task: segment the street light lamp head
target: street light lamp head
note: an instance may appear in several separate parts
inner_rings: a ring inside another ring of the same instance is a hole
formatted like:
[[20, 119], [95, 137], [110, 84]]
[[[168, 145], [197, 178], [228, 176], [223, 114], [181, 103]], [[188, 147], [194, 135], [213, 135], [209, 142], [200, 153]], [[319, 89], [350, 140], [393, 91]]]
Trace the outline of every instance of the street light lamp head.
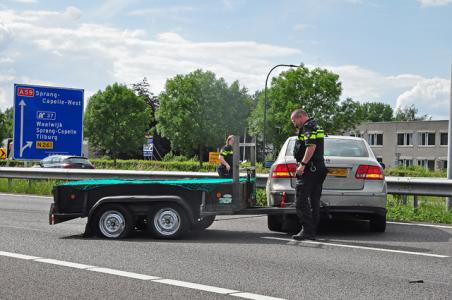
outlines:
[[[264, 111], [263, 130], [263, 145], [262, 154], [263, 162], [265, 162], [265, 157], [266, 151], [265, 153], [266, 143], [266, 124], [267, 104], [267, 85], [270, 74], [275, 68], [283, 66], [286, 67], [292, 67], [296, 68], [300, 67], [298, 65], [288, 64], [279, 64], [275, 66], [268, 72], [265, 83], [264, 96]], [[303, 64], [299, 65], [302, 66], [302, 65]]]

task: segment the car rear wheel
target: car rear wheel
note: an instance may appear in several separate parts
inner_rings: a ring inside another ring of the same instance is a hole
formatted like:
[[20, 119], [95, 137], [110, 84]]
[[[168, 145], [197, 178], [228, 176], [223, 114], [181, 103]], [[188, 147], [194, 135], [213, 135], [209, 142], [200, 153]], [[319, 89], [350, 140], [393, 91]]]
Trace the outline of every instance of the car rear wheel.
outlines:
[[115, 205], [105, 205], [97, 209], [97, 211], [95, 212], [91, 221], [91, 227], [96, 236], [103, 237], [111, 239], [118, 239], [122, 238], [127, 237], [133, 227], [133, 218], [131, 214], [127, 208], [121, 205]]
[[370, 230], [374, 232], [385, 232], [386, 226], [386, 216], [382, 216], [376, 215], [378, 216], [373, 216], [370, 220]]
[[162, 239], [177, 239], [181, 237], [188, 231], [189, 225], [189, 221], [186, 213], [184, 209], [177, 205], [173, 204], [166, 204], [162, 205], [157, 205], [151, 208], [149, 214], [148, 223], [148, 227], [150, 231], [155, 238]]
[[282, 216], [280, 215], [268, 215], [267, 221], [269, 230], [272, 231], [282, 232]]

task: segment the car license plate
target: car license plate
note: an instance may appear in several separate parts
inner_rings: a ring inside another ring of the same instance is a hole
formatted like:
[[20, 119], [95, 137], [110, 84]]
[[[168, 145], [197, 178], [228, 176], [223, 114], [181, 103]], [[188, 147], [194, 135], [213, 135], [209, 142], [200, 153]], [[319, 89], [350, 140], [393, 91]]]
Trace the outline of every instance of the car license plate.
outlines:
[[346, 168], [328, 168], [328, 176], [337, 177], [347, 177], [348, 173], [348, 169]]

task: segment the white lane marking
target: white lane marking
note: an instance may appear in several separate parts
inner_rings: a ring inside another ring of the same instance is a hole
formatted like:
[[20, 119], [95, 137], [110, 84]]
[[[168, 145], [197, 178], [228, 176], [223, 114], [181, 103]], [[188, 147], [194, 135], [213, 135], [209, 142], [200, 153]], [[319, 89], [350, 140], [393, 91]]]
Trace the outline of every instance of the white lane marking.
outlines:
[[129, 272], [118, 270], [107, 268], [94, 267], [87, 270], [97, 272], [103, 273], [125, 277], [143, 280], [153, 280], [158, 279], [161, 277], [152, 276], [141, 274]]
[[82, 269], [94, 268], [94, 266], [87, 265], [83, 264], [74, 263], [70, 262], [57, 260], [52, 259], [48, 259], [42, 258], [44, 259], [35, 259], [34, 261], [45, 263], [47, 263], [62, 266], [69, 267], [73, 268]]
[[281, 300], [281, 298], [278, 298], [267, 296], [257, 294], [249, 293], [237, 293], [233, 294], [229, 294], [232, 296], [239, 297], [247, 299], [258, 300]]
[[14, 194], [4, 193], [0, 193], [0, 196], [4, 196], [21, 197], [34, 198], [49, 199], [53, 199], [53, 197], [51, 196], [43, 196], [27, 194]]
[[142, 280], [148, 280], [151, 282], [160, 283], [175, 286], [210, 292], [220, 294], [248, 299], [263, 300], [285, 300], [282, 298], [277, 298], [258, 294], [243, 292], [235, 290], [200, 284], [176, 280], [160, 278], [160, 277], [143, 274], [129, 272], [107, 268], [105, 268], [88, 265], [65, 261], [39, 257], [26, 255], [15, 253], [0, 251], [0, 256], [21, 259], [67, 267], [108, 274]]
[[286, 238], [268, 237], [261, 237], [265, 239], [285, 241], [297, 243], [305, 243], [319, 245], [324, 245], [336, 247], [352, 248], [357, 249], [376, 251], [385, 252], [397, 253], [413, 255], [433, 257], [442, 258], [448, 258], [449, 256], [444, 255], [424, 253], [420, 252], [416, 252], [397, 250], [381, 248], [370, 247], [362, 246], [350, 245], [344, 244], [332, 243], [316, 241], [304, 240], [306, 241], [298, 241], [291, 239]]
[[15, 258], [27, 260], [32, 260], [39, 259], [40, 257], [25, 255], [16, 253], [12, 253], [8, 252], [0, 251], [0, 256], [3, 256]]
[[416, 226], [433, 227], [440, 228], [451, 229], [452, 231], [452, 226], [442, 225], [431, 224], [413, 223], [395, 222], [387, 222], [387, 223], [399, 225]]
[[188, 288], [200, 290], [210, 292], [221, 294], [224, 294], [239, 293], [239, 291], [222, 288], [217, 287], [187, 282], [177, 280], [167, 279], [161, 279], [152, 281], [171, 285], [175, 286], [184, 287]]

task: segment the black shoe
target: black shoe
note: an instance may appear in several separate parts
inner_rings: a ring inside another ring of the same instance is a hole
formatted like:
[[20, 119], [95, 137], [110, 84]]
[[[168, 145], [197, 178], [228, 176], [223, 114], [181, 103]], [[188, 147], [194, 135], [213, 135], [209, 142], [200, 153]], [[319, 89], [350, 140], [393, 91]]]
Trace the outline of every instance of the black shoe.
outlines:
[[315, 236], [301, 235], [293, 235], [292, 237], [293, 239], [298, 241], [309, 240], [315, 240]]
[[297, 234], [292, 236], [293, 239], [298, 241], [307, 240], [315, 240], [315, 236], [314, 235], [306, 234], [303, 230], [299, 233]]

